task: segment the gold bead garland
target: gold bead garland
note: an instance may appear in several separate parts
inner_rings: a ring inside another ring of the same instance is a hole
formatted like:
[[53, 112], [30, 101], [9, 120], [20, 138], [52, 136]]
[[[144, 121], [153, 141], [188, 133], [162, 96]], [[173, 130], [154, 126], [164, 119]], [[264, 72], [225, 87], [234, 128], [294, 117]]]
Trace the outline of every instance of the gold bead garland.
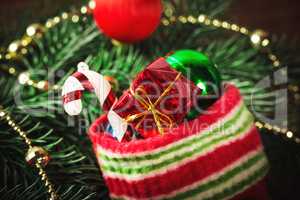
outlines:
[[43, 181], [49, 195], [49, 200], [55, 200], [59, 199], [57, 194], [52, 183], [50, 182], [46, 172], [44, 168], [44, 166], [46, 166], [50, 160], [49, 154], [47, 152], [44, 148], [32, 145], [32, 140], [27, 137], [27, 133], [21, 129], [21, 128], [11, 117], [3, 108], [0, 104], [0, 120], [2, 120], [6, 122], [24, 141], [28, 147], [28, 150], [26, 154], [26, 160], [30, 165], [34, 165], [38, 170], [39, 177], [40, 175], [41, 177], [42, 182]]
[[[262, 52], [266, 53], [268, 58], [272, 64], [274, 68], [280, 67], [281, 63], [278, 57], [268, 48], [271, 42], [266, 32], [262, 30], [251, 31], [246, 27], [220, 20], [208, 17], [207, 15], [201, 14], [196, 17], [191, 15], [187, 16], [182, 15], [177, 17], [173, 15], [173, 10], [167, 6], [165, 13], [167, 17], [163, 17], [161, 21], [164, 26], [168, 26], [177, 22], [178, 21], [184, 24], [188, 23], [193, 24], [202, 24], [239, 33], [248, 37], [254, 48], [258, 48], [262, 50]], [[95, 2], [92, 0], [85, 6], [81, 7], [80, 14], [72, 14], [64, 12], [61, 16], [57, 16], [52, 19], [49, 19], [44, 25], [34, 24], [28, 27], [26, 31], [26, 34], [21, 41], [16, 41], [9, 45], [8, 52], [7, 54], [0, 54], [0, 60], [3, 59], [7, 60], [17, 58], [21, 55], [24, 55], [28, 52], [26, 48], [31, 42], [33, 37], [35, 37], [37, 33], [39, 38], [42, 36], [45, 30], [53, 27], [64, 20], [71, 19], [72, 22], [77, 23], [81, 16], [89, 14], [95, 7]], [[30, 75], [24, 71], [23, 73], [19, 74], [19, 83], [23, 85], [28, 85], [38, 89], [45, 90], [51, 89], [56, 90], [60, 89], [59, 85], [49, 86], [48, 81], [35, 81], [30, 79]], [[296, 143], [300, 143], [300, 138], [296, 137], [292, 131], [262, 122], [256, 122], [256, 126], [260, 129], [268, 129], [279, 133], [287, 138], [296, 142]], [[288, 87], [289, 91], [296, 94], [294, 96], [295, 100], [300, 100], [299, 86], [290, 84]], [[16, 68], [11, 66], [7, 70], [9, 74], [16, 75]]]

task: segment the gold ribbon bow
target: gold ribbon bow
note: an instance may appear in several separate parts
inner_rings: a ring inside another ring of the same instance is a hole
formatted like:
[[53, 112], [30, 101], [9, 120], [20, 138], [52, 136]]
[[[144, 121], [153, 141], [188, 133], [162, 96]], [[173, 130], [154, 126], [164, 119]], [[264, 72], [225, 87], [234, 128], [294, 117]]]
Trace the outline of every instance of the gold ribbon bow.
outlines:
[[147, 95], [147, 92], [141, 87], [139, 87], [134, 91], [132, 87], [130, 87], [130, 91], [131, 93], [140, 104], [144, 107], [145, 111], [142, 112], [137, 114], [127, 116], [125, 120], [127, 122], [132, 122], [140, 118], [142, 118], [141, 119], [136, 126], [136, 128], [138, 128], [144, 120], [148, 114], [152, 114], [156, 125], [160, 134], [164, 133], [163, 129], [162, 124], [167, 124], [170, 129], [173, 125], [173, 122], [171, 118], [167, 115], [159, 111], [156, 107], [164, 97], [168, 94], [175, 83], [180, 77], [181, 73], [178, 73], [178, 74], [172, 83], [171, 82], [168, 86], [154, 103], [153, 103]]

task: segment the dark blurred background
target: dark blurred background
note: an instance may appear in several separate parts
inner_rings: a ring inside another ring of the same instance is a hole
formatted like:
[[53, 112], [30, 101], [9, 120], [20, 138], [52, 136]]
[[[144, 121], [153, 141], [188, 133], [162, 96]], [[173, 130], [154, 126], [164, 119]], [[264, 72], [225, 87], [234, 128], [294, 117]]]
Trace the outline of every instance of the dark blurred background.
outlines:
[[[300, 0], [290, 0], [286, 1], [282, 0], [233, 0], [233, 2], [227, 13], [227, 18], [236, 23], [248, 26], [253, 29], [257, 28], [261, 28], [278, 35], [282, 35], [286, 34], [290, 39], [300, 39], [300, 28], [299, 24], [300, 16]], [[12, 40], [18, 37], [24, 33], [26, 27], [31, 23], [45, 20], [50, 17], [61, 12], [63, 10], [68, 10], [72, 4], [74, 6], [82, 4], [83, 1], [75, 0], [1, 0], [0, 13], [0, 45], [2, 46], [7, 44]]]
[[285, 34], [291, 38], [300, 39], [300, 22], [299, 24], [300, 16], [300, 0], [233, 0], [231, 7], [228, 11], [228, 14], [234, 23], [243, 24], [253, 29], [257, 28], [261, 28], [266, 30], [271, 33], [281, 35]]

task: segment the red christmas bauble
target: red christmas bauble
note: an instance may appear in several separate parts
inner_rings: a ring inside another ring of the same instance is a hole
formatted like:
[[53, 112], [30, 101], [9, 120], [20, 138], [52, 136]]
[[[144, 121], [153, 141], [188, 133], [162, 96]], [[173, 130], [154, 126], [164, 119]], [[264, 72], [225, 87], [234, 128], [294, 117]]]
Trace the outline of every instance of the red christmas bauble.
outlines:
[[162, 5], [161, 0], [95, 0], [96, 6], [94, 10], [94, 19], [97, 25], [102, 31], [106, 35], [112, 38], [122, 42], [131, 43], [143, 40], [150, 36], [155, 30], [159, 24], [162, 11]]

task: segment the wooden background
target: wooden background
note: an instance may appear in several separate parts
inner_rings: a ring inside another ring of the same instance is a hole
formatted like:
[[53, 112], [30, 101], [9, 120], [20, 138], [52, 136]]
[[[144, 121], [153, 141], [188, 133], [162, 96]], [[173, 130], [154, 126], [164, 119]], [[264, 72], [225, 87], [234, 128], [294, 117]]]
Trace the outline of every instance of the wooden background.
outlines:
[[[296, 38], [300, 39], [300, 0], [233, 0], [232, 7], [226, 12], [230, 21], [248, 26], [251, 28], [262, 28], [272, 33], [280, 35], [287, 34], [291, 39]], [[1, 0], [0, 9], [0, 46], [8, 44], [11, 41], [24, 33], [26, 26], [31, 23], [40, 21], [59, 13], [63, 10], [69, 9], [71, 4], [75, 6], [81, 4], [83, 1], [75, 0]], [[188, 2], [192, 0], [184, 0]]]

